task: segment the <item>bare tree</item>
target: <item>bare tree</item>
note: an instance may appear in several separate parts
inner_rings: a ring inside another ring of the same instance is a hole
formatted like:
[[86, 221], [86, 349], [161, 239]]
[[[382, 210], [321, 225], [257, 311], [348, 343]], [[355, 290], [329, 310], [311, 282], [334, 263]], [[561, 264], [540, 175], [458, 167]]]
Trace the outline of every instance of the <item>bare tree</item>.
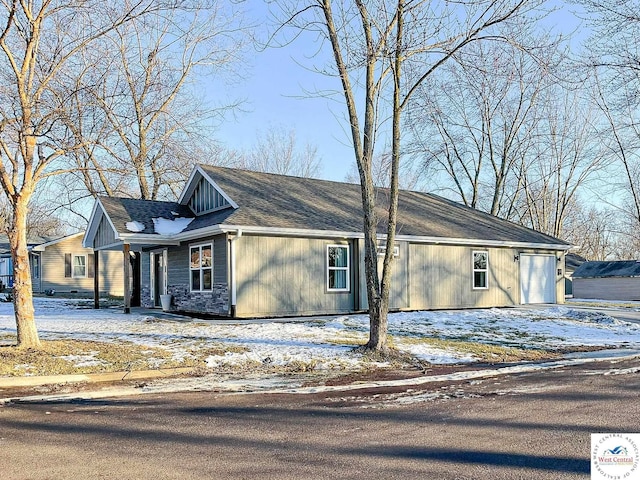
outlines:
[[[42, 237], [61, 236], [66, 233], [66, 226], [62, 220], [57, 216], [52, 214], [50, 206], [46, 203], [40, 202], [35, 197], [30, 202], [27, 216], [26, 229], [27, 240], [36, 237]], [[4, 198], [0, 203], [0, 231], [6, 232], [10, 229], [11, 210], [11, 206]]]
[[575, 246], [574, 252], [590, 261], [600, 261], [610, 259], [615, 256], [618, 249], [618, 236], [619, 226], [617, 213], [612, 209], [597, 208], [577, 203], [573, 207], [571, 215], [567, 216], [564, 227], [563, 239]]
[[[375, 155], [372, 161], [372, 174], [375, 187], [389, 187], [391, 182], [392, 164], [392, 158], [389, 152]], [[399, 178], [399, 188], [406, 190], [419, 190], [423, 179], [422, 170], [419, 166], [405, 158], [401, 162]], [[349, 183], [360, 183], [359, 174], [356, 164], [352, 164], [345, 177], [345, 181]]]
[[[340, 78], [351, 138], [359, 175], [362, 194], [366, 289], [369, 307], [370, 335], [366, 348], [377, 351], [387, 350], [387, 319], [398, 201], [399, 168], [401, 154], [402, 116], [413, 95], [422, 83], [467, 45], [481, 38], [494, 27], [524, 13], [529, 8], [539, 6], [539, 2], [523, 0], [517, 1], [462, 1], [457, 3], [414, 1], [339, 1], [323, 0], [291, 2], [278, 1], [287, 19], [286, 24], [319, 34], [331, 47], [333, 56], [332, 71]], [[380, 134], [389, 134], [391, 149], [391, 175], [386, 216], [381, 227], [386, 235], [386, 248], [380, 281], [377, 269], [377, 253], [378, 219], [375, 212], [377, 195], [372, 172], [376, 136]]]
[[584, 63], [593, 73], [594, 80], [591, 90], [603, 117], [599, 138], [608, 151], [614, 166], [608, 182], [610, 187], [607, 196], [601, 200], [616, 208], [623, 225], [620, 229], [618, 243], [620, 247], [619, 256], [629, 256], [640, 242], [640, 164], [640, 79], [640, 52], [637, 41], [640, 30], [640, 6], [638, 2], [607, 0], [576, 0], [585, 7], [586, 19], [593, 33], [589, 41]]
[[74, 152], [78, 169], [74, 174], [80, 178], [92, 194], [131, 196], [147, 199], [172, 196], [184, 180], [201, 144], [211, 141], [213, 122], [238, 103], [207, 107], [207, 102], [196, 91], [197, 80], [202, 77], [223, 79], [240, 65], [239, 57], [246, 37], [241, 15], [233, 5], [218, 1], [198, 0], [181, 5], [160, 15], [148, 16], [142, 21], [129, 22], [114, 29], [82, 57], [82, 74], [77, 80], [78, 95], [73, 98], [73, 111], [68, 127], [84, 147]]
[[10, 213], [8, 234], [14, 265], [14, 306], [17, 329], [18, 345], [22, 347], [38, 347], [40, 342], [34, 319], [31, 281], [26, 237], [28, 206], [38, 184], [48, 176], [61, 173], [64, 169], [60, 163], [62, 157], [80, 146], [64, 129], [65, 106], [75, 91], [68, 83], [69, 73], [80, 54], [113, 29], [152, 10], [162, 9], [172, 5], [162, 1], [108, 2], [101, 0], [53, 0], [27, 1], [5, 0], [0, 15], [0, 95], [0, 183], [10, 205]]
[[458, 62], [449, 64], [428, 84], [424, 85], [410, 112], [410, 123], [412, 131], [412, 154], [424, 164], [425, 175], [436, 176], [441, 179], [443, 189], [451, 192], [450, 196], [466, 205], [506, 218], [512, 215], [520, 186], [514, 175], [516, 169], [537, 141], [535, 137], [539, 116], [539, 103], [541, 96], [550, 84], [550, 65], [553, 60], [553, 46], [548, 46], [546, 39], [541, 38], [535, 42], [539, 47], [527, 52], [517, 45], [490, 41], [478, 42], [457, 57]]
[[235, 167], [249, 170], [310, 178], [319, 176], [321, 167], [321, 160], [317, 152], [317, 147], [308, 143], [300, 148], [296, 138], [296, 132], [292, 129], [287, 131], [282, 127], [276, 127], [272, 126], [264, 132], [258, 133], [255, 144], [246, 152], [232, 152], [230, 163]]
[[608, 165], [608, 156], [606, 150], [597, 135], [595, 124], [598, 120], [595, 104], [582, 97], [583, 92], [579, 90], [572, 91], [557, 87], [548, 90], [541, 104], [540, 117], [535, 129], [536, 139], [529, 157], [519, 164], [516, 173], [522, 193], [519, 197], [518, 222], [552, 236], [563, 238], [565, 234], [565, 223], [574, 212], [580, 190], [585, 188], [596, 173]]

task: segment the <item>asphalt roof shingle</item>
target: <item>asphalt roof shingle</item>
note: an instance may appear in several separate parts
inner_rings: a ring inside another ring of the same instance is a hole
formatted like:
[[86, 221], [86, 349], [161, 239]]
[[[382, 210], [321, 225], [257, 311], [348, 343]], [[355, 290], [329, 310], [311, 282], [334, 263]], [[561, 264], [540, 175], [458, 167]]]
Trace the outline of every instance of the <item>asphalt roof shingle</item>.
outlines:
[[573, 274], [573, 278], [599, 278], [622, 277], [640, 277], [640, 261], [631, 260], [629, 261], [589, 261], [582, 264]]
[[[279, 175], [228, 168], [202, 165], [203, 171], [238, 205], [237, 209], [229, 208], [199, 216], [184, 230], [191, 231], [218, 224], [244, 226], [336, 231], [354, 233], [363, 231], [361, 190], [359, 185], [322, 180]], [[561, 245], [568, 245], [557, 239], [432, 194], [401, 190], [399, 197], [399, 208], [397, 230], [399, 235]], [[127, 199], [101, 198], [104, 207], [119, 232], [126, 233], [125, 222], [136, 220], [146, 225], [143, 233], [153, 233], [152, 217], [173, 218], [173, 211], [184, 217], [194, 217], [188, 207], [174, 202], [147, 201]], [[377, 192], [377, 204], [381, 210], [388, 205], [388, 189], [379, 188]], [[385, 224], [381, 222], [378, 228], [379, 233], [386, 233]]]

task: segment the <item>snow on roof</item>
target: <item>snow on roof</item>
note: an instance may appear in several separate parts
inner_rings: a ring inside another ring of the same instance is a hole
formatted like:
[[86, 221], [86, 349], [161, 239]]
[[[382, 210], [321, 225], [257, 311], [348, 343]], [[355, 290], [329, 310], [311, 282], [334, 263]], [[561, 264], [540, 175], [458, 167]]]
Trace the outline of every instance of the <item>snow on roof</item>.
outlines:
[[193, 220], [193, 218], [178, 217], [174, 219], [158, 218], [152, 218], [153, 221], [155, 233], [162, 235], [170, 235], [179, 233], [183, 231]]
[[145, 227], [143, 223], [136, 221], [130, 221], [132, 222], [127, 222], [125, 225], [126, 229], [131, 232], [138, 233], [144, 231]]

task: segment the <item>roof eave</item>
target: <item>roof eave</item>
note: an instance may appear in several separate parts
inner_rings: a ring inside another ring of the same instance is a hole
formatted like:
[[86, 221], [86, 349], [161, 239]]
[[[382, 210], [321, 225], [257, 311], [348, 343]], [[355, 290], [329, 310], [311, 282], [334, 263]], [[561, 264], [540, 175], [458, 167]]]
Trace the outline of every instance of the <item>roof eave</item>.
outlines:
[[[222, 233], [240, 230], [244, 233], [281, 235], [286, 236], [322, 238], [330, 237], [353, 238], [364, 238], [364, 234], [360, 232], [333, 230], [320, 230], [289, 228], [248, 226], [248, 225], [221, 224], [214, 226], [182, 233], [173, 237], [182, 240], [200, 237], [209, 233]], [[396, 240], [418, 243], [486, 246], [539, 249], [568, 251], [573, 246], [566, 244], [551, 244], [535, 242], [506, 241], [445, 237], [397, 235]], [[378, 238], [382, 239], [386, 238], [386, 234], [378, 234]]]
[[[85, 236], [85, 232], [77, 232], [77, 233], [64, 236], [51, 241], [47, 242], [31, 247], [31, 250], [40, 252], [45, 250], [49, 246], [56, 244], [62, 241], [76, 237], [81, 235]], [[84, 242], [84, 237], [83, 240]], [[83, 246], [84, 248], [84, 243]]]
[[[113, 225], [107, 214], [105, 209], [100, 200], [101, 199], [96, 197], [85, 233], [82, 240], [82, 246], [85, 248], [93, 248], [93, 242], [101, 219], [100, 215], [105, 216], [108, 220], [112, 227]], [[113, 228], [113, 229], [117, 239], [117, 230]]]
[[445, 244], [477, 246], [481, 245], [490, 247], [540, 249], [567, 251], [571, 249], [573, 245], [565, 244], [531, 242], [504, 240], [492, 240], [465, 238], [424, 236], [398, 235], [395, 238], [400, 241], [410, 241], [416, 243]]
[[134, 233], [130, 234], [119, 234], [120, 239], [123, 244], [145, 244], [168, 245], [179, 245], [180, 241], [175, 238], [175, 235], [144, 234], [138, 233]]
[[[147, 234], [119, 234], [120, 243], [167, 245], [178, 245], [182, 242], [201, 238], [208, 235], [216, 235], [240, 231], [247, 234], [270, 235], [311, 238], [331, 238], [360, 239], [364, 238], [364, 234], [360, 232], [336, 230], [322, 230], [275, 227], [263, 227], [247, 225], [225, 224], [218, 224], [210, 226], [169, 235]], [[567, 251], [573, 247], [567, 244], [552, 244], [533, 242], [509, 241], [426, 236], [397, 235], [395, 240], [415, 243], [453, 245], [462, 245], [507, 248], [541, 249], [546, 250]], [[378, 239], [385, 239], [387, 234], [378, 234]]]

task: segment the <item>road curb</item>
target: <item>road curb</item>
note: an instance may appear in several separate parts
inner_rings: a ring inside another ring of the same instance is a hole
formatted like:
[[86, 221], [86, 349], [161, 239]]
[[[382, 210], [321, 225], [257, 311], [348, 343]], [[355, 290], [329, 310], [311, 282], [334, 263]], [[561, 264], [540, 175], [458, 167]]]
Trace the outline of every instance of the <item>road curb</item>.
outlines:
[[192, 372], [194, 367], [180, 367], [175, 368], [151, 370], [133, 371], [124, 371], [89, 374], [53, 375], [46, 376], [0, 377], [0, 388], [10, 388], [33, 387], [56, 384], [87, 383], [104, 383], [128, 380], [137, 380], [163, 378]]
[[452, 381], [462, 381], [500, 376], [518, 373], [526, 373], [582, 365], [599, 362], [617, 362], [636, 358], [640, 358], [640, 352], [635, 351], [626, 355], [595, 357], [584, 356], [562, 360], [520, 364], [501, 367], [476, 370], [471, 370], [439, 375], [415, 377], [397, 380], [366, 382], [356, 382], [351, 384], [343, 385], [315, 387], [285, 388], [244, 393], [281, 394], [310, 394], [323, 392], [350, 391], [377, 388], [403, 387], [416, 386], [433, 383]]
[[[355, 382], [350, 384], [330, 386], [288, 387], [284, 386], [274, 389], [265, 389], [255, 385], [251, 388], [246, 384], [240, 389], [232, 382], [224, 382], [212, 383], [211, 390], [219, 394], [310, 394], [362, 390], [376, 388], [387, 388], [417, 386], [432, 383], [452, 381], [464, 381], [519, 373], [523, 373], [603, 362], [618, 362], [640, 357], [640, 351], [618, 351], [617, 354], [590, 356], [586, 354], [562, 360], [520, 364], [493, 368], [485, 368], [477, 370], [468, 370], [449, 374], [415, 377], [393, 380], [365, 382]], [[0, 406], [12, 402], [34, 402], [91, 400], [148, 394], [177, 393], [191, 389], [157, 388], [149, 390], [131, 386], [122, 387], [117, 386], [98, 390], [58, 394], [49, 394], [0, 398]], [[193, 371], [193, 367], [172, 369], [132, 372], [116, 372], [109, 374], [54, 376], [41, 378], [59, 379], [63, 377], [99, 377], [104, 380], [91, 379], [93, 382], [160, 378]], [[66, 383], [59, 381], [51, 383]]]

